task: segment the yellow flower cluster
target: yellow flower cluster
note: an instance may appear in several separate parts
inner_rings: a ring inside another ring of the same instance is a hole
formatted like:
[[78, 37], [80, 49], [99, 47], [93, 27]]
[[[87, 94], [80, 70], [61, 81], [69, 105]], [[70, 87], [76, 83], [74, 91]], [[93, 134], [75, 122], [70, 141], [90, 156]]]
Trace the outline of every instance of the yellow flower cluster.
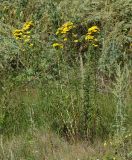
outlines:
[[65, 44], [67, 44], [67, 42], [73, 46], [77, 48], [78, 47], [81, 45], [83, 46], [84, 44], [86, 47], [86, 42], [84, 41], [87, 41], [93, 45], [94, 47], [98, 47], [98, 41], [96, 37], [95, 37], [100, 30], [96, 25], [95, 27], [95, 25], [89, 28], [88, 27], [87, 33], [80, 33], [80, 29], [82, 29], [82, 26], [81, 25], [77, 25], [76, 23], [76, 25], [72, 22], [69, 21], [69, 22], [64, 23], [62, 26], [57, 29], [56, 34], [58, 38], [59, 41], [54, 43], [52, 46], [56, 48], [64, 48]]
[[[13, 36], [14, 36], [16, 40], [22, 40], [26, 43], [30, 42], [30, 38], [31, 38], [30, 34], [31, 32], [30, 31], [33, 26], [33, 22], [32, 21], [28, 21], [30, 22], [26, 22], [23, 26], [22, 29], [15, 29], [13, 32]], [[30, 44], [30, 47], [34, 46], [32, 45], [34, 44]]]
[[[60, 49], [64, 48], [64, 43], [69, 40], [67, 39], [71, 36], [68, 34], [70, 30], [71, 31], [74, 27], [75, 29], [75, 24], [74, 26], [73, 22], [67, 21], [69, 22], [64, 23], [62, 26], [57, 29], [56, 34], [58, 37], [59, 35], [62, 40], [62, 43], [54, 43], [52, 46], [56, 48], [62, 48]], [[72, 33], [72, 37], [77, 38], [77, 34]], [[76, 39], [72, 42], [76, 43], [79, 41]]]
[[72, 29], [76, 27], [74, 26], [73, 22], [67, 22], [65, 23], [61, 26], [61, 27], [57, 29], [56, 35], [62, 34], [66, 34], [68, 32]]
[[92, 27], [88, 29], [88, 33], [90, 34], [95, 33], [100, 31], [98, 27], [96, 26], [92, 26]]
[[100, 31], [98, 27], [97, 26], [93, 26], [90, 28], [88, 28], [88, 31], [85, 37], [85, 40], [88, 41], [92, 41], [94, 47], [98, 47], [97, 43], [97, 39], [96, 39], [94, 34], [99, 32]]
[[34, 22], [30, 21], [28, 22], [27, 22], [24, 24], [22, 29], [24, 30], [22, 31], [27, 31], [31, 29], [33, 27], [33, 23]]

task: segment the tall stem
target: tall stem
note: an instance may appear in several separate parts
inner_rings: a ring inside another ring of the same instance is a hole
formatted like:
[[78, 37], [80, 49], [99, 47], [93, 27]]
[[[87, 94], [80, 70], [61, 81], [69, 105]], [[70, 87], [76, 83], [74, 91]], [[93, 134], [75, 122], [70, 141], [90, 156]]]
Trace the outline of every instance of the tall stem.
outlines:
[[83, 60], [81, 52], [79, 52], [80, 65], [80, 69], [81, 83], [81, 88], [80, 92], [83, 103], [84, 101], [84, 67]]

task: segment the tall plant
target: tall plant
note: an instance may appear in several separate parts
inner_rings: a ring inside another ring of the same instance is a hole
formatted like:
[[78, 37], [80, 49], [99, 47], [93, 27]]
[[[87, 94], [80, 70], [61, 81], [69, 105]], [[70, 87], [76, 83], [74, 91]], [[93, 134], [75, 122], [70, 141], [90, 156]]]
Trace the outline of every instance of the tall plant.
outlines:
[[113, 89], [113, 93], [115, 97], [116, 101], [116, 113], [115, 118], [116, 130], [116, 134], [119, 135], [123, 135], [126, 129], [125, 125], [126, 111], [125, 113], [126, 109], [127, 104], [126, 104], [128, 87], [130, 83], [129, 82], [129, 74], [130, 76], [128, 66], [127, 64], [122, 68], [120, 64], [118, 64], [117, 67], [115, 80]]

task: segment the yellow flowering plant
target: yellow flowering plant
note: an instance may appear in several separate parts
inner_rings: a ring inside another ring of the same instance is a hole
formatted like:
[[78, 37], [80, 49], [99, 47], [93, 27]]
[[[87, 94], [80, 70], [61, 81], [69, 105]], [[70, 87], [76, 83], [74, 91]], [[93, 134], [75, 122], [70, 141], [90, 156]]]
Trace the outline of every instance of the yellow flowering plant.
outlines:
[[64, 48], [65, 45], [66, 47], [66, 44], [70, 42], [70, 43], [72, 42], [76, 43], [80, 40], [77, 40], [77, 34], [74, 34], [76, 27], [74, 23], [69, 21], [67, 22], [66, 22], [61, 26], [58, 28], [55, 34], [58, 40], [57, 42], [53, 43], [53, 44], [52, 46], [57, 49], [61, 48], [60, 49]]
[[98, 41], [96, 37], [95, 36], [96, 33], [99, 33], [100, 29], [99, 30], [98, 26], [94, 26], [96, 25], [93, 26], [89, 28], [88, 27], [88, 31], [85, 37], [85, 40], [89, 42], [90, 44], [91, 42], [94, 47], [98, 47]]
[[63, 35], [68, 33], [71, 29], [75, 28], [75, 24], [74, 26], [73, 22], [69, 22], [71, 21], [64, 23], [62, 26], [57, 29], [56, 35], [60, 35], [63, 34]]
[[29, 47], [33, 47], [33, 44], [31, 42], [31, 30], [33, 26], [33, 22], [31, 21], [27, 21], [27, 23], [26, 21], [21, 29], [17, 29], [13, 30], [13, 35], [16, 40], [25, 45], [28, 44]]
[[66, 22], [61, 26], [58, 28], [55, 34], [58, 40], [53, 45], [53, 47], [58, 48], [56, 49], [61, 48], [61, 49], [65, 47], [65, 46], [69, 46], [71, 48], [75, 48], [73, 49], [79, 50], [81, 46], [81, 49], [82, 47], [84, 51], [91, 45], [95, 48], [99, 47], [98, 46], [97, 34], [98, 34], [100, 30], [98, 26], [94, 25], [88, 28], [82, 24], [74, 24], [73, 22], [67, 21], [69, 22]]

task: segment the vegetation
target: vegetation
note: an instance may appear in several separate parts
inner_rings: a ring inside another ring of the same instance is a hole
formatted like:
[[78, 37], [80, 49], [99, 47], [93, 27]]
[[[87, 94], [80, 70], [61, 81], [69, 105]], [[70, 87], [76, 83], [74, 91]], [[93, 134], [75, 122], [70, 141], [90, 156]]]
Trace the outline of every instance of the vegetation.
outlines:
[[0, 7], [0, 105], [0, 159], [5, 160], [69, 160], [130, 160], [132, 157], [132, 148], [131, 144], [132, 140], [131, 128], [132, 124], [131, 76], [132, 58], [132, 0], [77, 0], [33, 0], [1, 0]]

